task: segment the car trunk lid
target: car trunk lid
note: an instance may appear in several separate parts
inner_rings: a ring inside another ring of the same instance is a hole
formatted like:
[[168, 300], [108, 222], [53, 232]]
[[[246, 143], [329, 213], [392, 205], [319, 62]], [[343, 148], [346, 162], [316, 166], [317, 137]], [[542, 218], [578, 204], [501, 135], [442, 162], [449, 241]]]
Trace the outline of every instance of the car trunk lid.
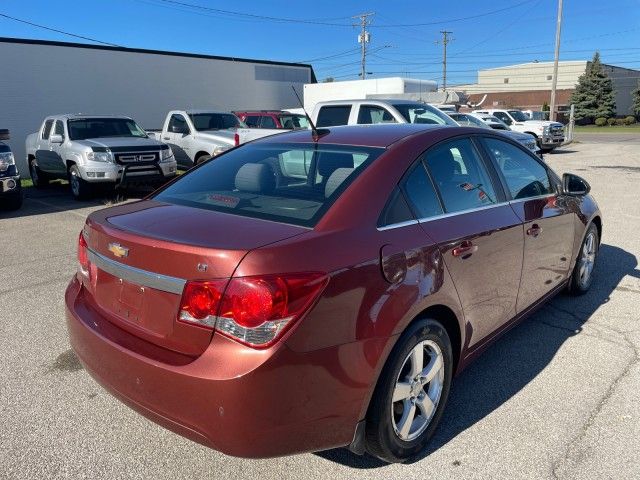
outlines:
[[84, 230], [89, 250], [90, 276], [82, 281], [91, 294], [95, 303], [109, 321], [130, 333], [164, 348], [192, 356], [201, 354], [210, 342], [211, 330], [177, 321], [182, 291], [187, 280], [229, 279], [243, 258], [250, 250], [306, 232], [304, 228], [195, 208], [166, 204], [149, 200], [98, 211], [89, 216]]

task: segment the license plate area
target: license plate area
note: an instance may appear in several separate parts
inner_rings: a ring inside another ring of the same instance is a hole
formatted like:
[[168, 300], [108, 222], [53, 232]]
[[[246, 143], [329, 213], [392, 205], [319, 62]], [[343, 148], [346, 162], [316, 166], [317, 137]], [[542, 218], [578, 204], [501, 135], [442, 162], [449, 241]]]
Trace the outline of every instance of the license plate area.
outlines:
[[119, 292], [115, 308], [117, 314], [129, 321], [139, 323], [141, 319], [144, 306], [145, 292], [145, 288], [141, 286], [119, 279], [118, 278], [119, 288]]

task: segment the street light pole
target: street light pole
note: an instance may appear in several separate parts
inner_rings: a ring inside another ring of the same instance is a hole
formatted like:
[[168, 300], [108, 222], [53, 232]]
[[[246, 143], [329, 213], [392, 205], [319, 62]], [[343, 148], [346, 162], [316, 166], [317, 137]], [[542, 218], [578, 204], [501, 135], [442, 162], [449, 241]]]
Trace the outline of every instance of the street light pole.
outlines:
[[563, 0], [558, 0], [558, 10], [555, 45], [555, 51], [553, 73], [550, 103], [550, 120], [555, 121], [556, 119], [556, 94], [558, 71], [558, 69], [561, 36], [562, 14], [563, 8]]

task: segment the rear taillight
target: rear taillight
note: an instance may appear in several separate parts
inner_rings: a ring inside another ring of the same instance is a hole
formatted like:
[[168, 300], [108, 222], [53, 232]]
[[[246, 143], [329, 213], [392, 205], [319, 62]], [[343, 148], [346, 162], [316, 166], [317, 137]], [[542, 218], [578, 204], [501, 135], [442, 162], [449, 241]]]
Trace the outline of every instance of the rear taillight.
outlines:
[[86, 276], [90, 275], [89, 274], [89, 266], [88, 249], [88, 245], [84, 236], [84, 230], [80, 232], [78, 239], [77, 256], [78, 261], [80, 273]]
[[294, 274], [244, 277], [232, 278], [224, 289], [227, 281], [211, 282], [188, 282], [184, 288], [178, 320], [213, 329], [242, 343], [254, 347], [264, 348], [273, 344], [311, 307], [327, 283], [329, 277], [320, 273]]
[[238, 133], [236, 132], [234, 135], [234, 144], [235, 146], [239, 146], [240, 144], [240, 137]]

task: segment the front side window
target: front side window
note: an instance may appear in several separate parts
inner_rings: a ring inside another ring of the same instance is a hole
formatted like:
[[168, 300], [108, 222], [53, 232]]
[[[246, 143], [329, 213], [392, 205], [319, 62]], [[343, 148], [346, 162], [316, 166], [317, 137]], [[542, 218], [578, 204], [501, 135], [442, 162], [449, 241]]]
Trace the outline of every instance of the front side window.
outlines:
[[497, 202], [495, 191], [479, 154], [470, 139], [466, 138], [451, 141], [441, 144], [430, 150], [425, 155], [424, 160], [442, 199], [446, 212], [450, 213], [492, 205]]
[[54, 134], [64, 136], [64, 126], [62, 121], [58, 120], [55, 122]]
[[48, 119], [50, 120], [46, 120], [42, 133], [42, 139], [48, 139], [50, 135], [53, 123], [53, 119]]
[[180, 132], [185, 133], [189, 133], [189, 128], [187, 124], [186, 119], [181, 115], [174, 114], [170, 118], [168, 127], [170, 132], [178, 133]]
[[494, 112], [494, 116], [508, 125], [511, 125], [513, 122], [509, 116], [509, 115], [503, 112]]
[[358, 119], [358, 124], [367, 124], [390, 123], [396, 123], [392, 115], [389, 111], [382, 107], [370, 105], [361, 105], [359, 110]]
[[[382, 148], [309, 144], [295, 144], [249, 143], [222, 155], [213, 162], [209, 162], [183, 175], [176, 181], [153, 197], [157, 201], [169, 203], [304, 226], [313, 227], [349, 184], [383, 152]], [[365, 156], [365, 160], [357, 166], [355, 162]]]
[[416, 215], [419, 219], [423, 219], [439, 215], [443, 213], [441, 205], [439, 201], [433, 185], [429, 178], [422, 162], [418, 162], [406, 178], [403, 185], [404, 191]]
[[509, 191], [513, 199], [521, 199], [555, 193], [546, 168], [530, 155], [519, 148], [507, 142], [492, 138], [486, 138], [484, 141], [490, 154], [493, 158], [504, 177]]
[[515, 121], [520, 122], [524, 122], [530, 119], [521, 111], [519, 110], [509, 110], [508, 112]]
[[125, 118], [88, 118], [84, 119], [77, 119], [69, 120], [67, 126], [70, 140], [82, 140], [94, 138], [121, 137], [132, 137], [147, 138], [146, 132], [136, 124], [133, 120]]
[[326, 127], [348, 125], [349, 117], [351, 110], [351, 105], [342, 105], [340, 106], [324, 106], [320, 108], [317, 121], [317, 127]]

